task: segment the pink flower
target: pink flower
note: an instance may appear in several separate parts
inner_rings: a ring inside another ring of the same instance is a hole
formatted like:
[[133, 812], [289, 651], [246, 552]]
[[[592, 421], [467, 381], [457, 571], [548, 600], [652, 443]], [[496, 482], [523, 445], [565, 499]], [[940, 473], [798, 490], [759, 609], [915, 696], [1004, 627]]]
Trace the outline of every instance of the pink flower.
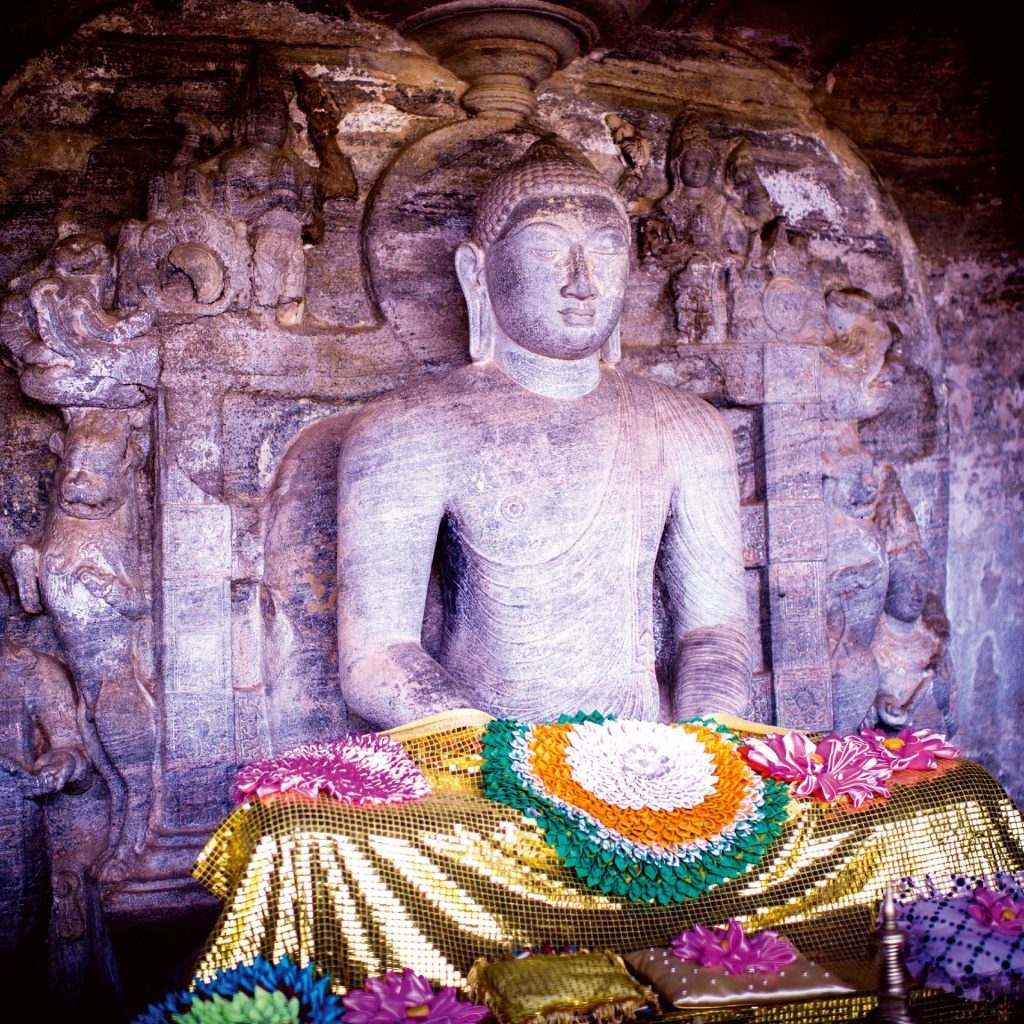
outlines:
[[993, 891], [982, 886], [973, 891], [973, 899], [967, 909], [968, 914], [974, 919], [1000, 933], [1010, 935], [1024, 934], [1024, 901], [1015, 900], [1009, 893]]
[[740, 922], [730, 918], [724, 927], [712, 929], [698, 923], [692, 930], [683, 931], [672, 940], [671, 947], [674, 954], [683, 960], [696, 961], [702, 966], [721, 967], [730, 974], [740, 974], [748, 971], [773, 974], [796, 959], [796, 953], [791, 944], [769, 929], [752, 937], [746, 937]]
[[238, 803], [252, 795], [263, 797], [275, 793], [294, 792], [315, 799], [318, 793], [323, 792], [345, 803], [359, 805], [365, 804], [402, 803], [428, 796], [431, 791], [427, 779], [401, 746], [383, 734], [351, 734], [343, 739], [303, 745], [281, 755], [258, 761], [241, 769], [235, 778], [235, 798]]
[[407, 968], [401, 972], [389, 972], [381, 977], [368, 979], [363, 988], [350, 991], [342, 999], [345, 1009], [344, 1021], [348, 1024], [405, 1024], [409, 1021], [419, 1021], [431, 1024], [475, 1024], [487, 1016], [489, 1012], [486, 1007], [458, 1000], [456, 990], [447, 986], [435, 992], [429, 980]]
[[937, 765], [937, 758], [955, 758], [960, 756], [960, 750], [941, 735], [924, 728], [913, 729], [909, 726], [892, 737], [880, 730], [866, 729], [861, 731], [860, 736], [877, 756], [887, 759], [894, 771], [909, 769], [934, 769]]
[[744, 756], [757, 770], [770, 777], [795, 783], [792, 794], [804, 797], [815, 796], [830, 803], [845, 796], [857, 807], [873, 795], [888, 796], [889, 792], [884, 783], [891, 777], [893, 769], [862, 740], [855, 736], [840, 737], [831, 733], [816, 743], [803, 733], [791, 732], [771, 734], [763, 739], [748, 737], [744, 743]]

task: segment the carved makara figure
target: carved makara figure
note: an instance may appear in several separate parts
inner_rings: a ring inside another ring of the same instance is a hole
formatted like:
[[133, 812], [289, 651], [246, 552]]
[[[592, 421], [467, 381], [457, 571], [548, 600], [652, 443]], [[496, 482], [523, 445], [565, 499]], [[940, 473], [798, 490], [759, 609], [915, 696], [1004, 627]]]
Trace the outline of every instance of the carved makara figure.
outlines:
[[25, 278], [12, 282], [11, 292], [0, 307], [0, 345], [18, 372], [23, 392], [41, 402], [66, 406], [103, 406], [109, 408], [129, 408], [147, 400], [155, 388], [160, 370], [156, 337], [149, 333], [155, 319], [149, 311], [126, 316], [110, 309], [113, 287], [113, 259], [104, 241], [88, 234], [72, 233], [61, 237], [44, 263]]
[[[579, 154], [548, 138], [493, 180], [478, 205], [472, 240], [458, 247], [455, 266], [469, 307], [472, 365], [378, 399], [358, 414], [345, 439], [340, 465], [338, 622], [342, 686], [349, 708], [380, 728], [451, 708], [473, 706], [489, 712], [536, 720], [583, 708], [646, 719], [748, 709], [750, 664], [740, 540], [738, 487], [731, 435], [716, 410], [689, 394], [618, 371], [619, 323], [629, 266], [629, 226], [621, 197]], [[440, 531], [444, 624], [438, 660], [426, 655], [420, 641], [428, 578]], [[671, 619], [674, 666], [661, 694], [655, 672], [653, 594], [659, 586]]]
[[109, 879], [124, 874], [144, 845], [153, 792], [152, 770], [157, 747], [154, 700], [141, 673], [134, 644], [136, 624], [149, 610], [139, 563], [139, 518], [136, 497], [136, 474], [148, 451], [148, 408], [133, 410], [81, 409], [65, 409], [66, 434], [54, 434], [50, 444], [60, 457], [43, 534], [38, 543], [17, 545], [12, 558], [21, 604], [30, 613], [48, 612], [77, 686], [88, 726], [95, 734], [95, 762], [111, 793], [110, 854], [102, 870]]
[[626, 201], [633, 199], [638, 190], [650, 160], [651, 153], [650, 144], [633, 124], [613, 112], [605, 115], [605, 122], [620, 153], [624, 166], [615, 186]]

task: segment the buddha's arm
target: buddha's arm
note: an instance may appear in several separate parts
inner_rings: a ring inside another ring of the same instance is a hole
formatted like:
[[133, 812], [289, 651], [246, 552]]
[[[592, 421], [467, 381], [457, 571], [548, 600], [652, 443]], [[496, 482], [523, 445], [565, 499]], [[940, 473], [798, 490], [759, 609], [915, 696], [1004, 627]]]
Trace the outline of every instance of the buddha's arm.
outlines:
[[688, 411], [681, 445], [674, 449], [676, 485], [661, 548], [659, 570], [669, 602], [674, 631], [675, 655], [673, 670], [672, 715], [677, 720], [699, 714], [723, 711], [740, 715], [748, 711], [750, 685], [750, 655], [743, 566], [738, 482], [732, 436], [717, 411], [701, 403]]
[[345, 440], [339, 466], [338, 537], [338, 619], [339, 673], [343, 695], [349, 707], [378, 728], [390, 728], [447, 709], [468, 706], [450, 675], [420, 647], [420, 635], [430, 568], [443, 508], [443, 481], [432, 462], [430, 444], [416, 431], [407, 430], [370, 407], [357, 419]]

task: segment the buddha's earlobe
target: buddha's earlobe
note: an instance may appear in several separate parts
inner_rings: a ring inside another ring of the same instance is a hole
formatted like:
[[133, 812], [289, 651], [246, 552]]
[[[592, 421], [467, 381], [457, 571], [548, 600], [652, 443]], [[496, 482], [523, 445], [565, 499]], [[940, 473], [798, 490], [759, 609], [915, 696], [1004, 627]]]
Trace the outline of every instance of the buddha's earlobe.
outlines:
[[605, 363], [611, 366], [618, 364], [621, 358], [621, 325], [617, 323], [614, 329], [602, 346], [601, 351], [601, 357]]
[[456, 271], [466, 302], [469, 321], [469, 347], [471, 360], [475, 363], [487, 362], [494, 358], [495, 344], [492, 313], [484, 273], [484, 253], [475, 242], [463, 242], [456, 251], [455, 258]]

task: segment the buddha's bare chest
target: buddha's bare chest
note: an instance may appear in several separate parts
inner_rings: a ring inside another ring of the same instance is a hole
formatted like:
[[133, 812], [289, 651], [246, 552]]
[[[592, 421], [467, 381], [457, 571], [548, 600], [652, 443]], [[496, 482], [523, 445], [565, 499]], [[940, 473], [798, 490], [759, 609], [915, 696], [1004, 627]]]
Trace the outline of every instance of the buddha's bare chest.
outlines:
[[563, 554], [591, 529], [596, 520], [613, 513], [622, 498], [622, 482], [629, 469], [623, 462], [637, 456], [612, 415], [569, 417], [545, 424], [536, 420], [500, 421], [495, 418], [479, 426], [471, 449], [460, 443], [458, 462], [452, 466], [448, 507], [449, 527], [463, 544], [487, 558], [505, 563], [539, 563]]

